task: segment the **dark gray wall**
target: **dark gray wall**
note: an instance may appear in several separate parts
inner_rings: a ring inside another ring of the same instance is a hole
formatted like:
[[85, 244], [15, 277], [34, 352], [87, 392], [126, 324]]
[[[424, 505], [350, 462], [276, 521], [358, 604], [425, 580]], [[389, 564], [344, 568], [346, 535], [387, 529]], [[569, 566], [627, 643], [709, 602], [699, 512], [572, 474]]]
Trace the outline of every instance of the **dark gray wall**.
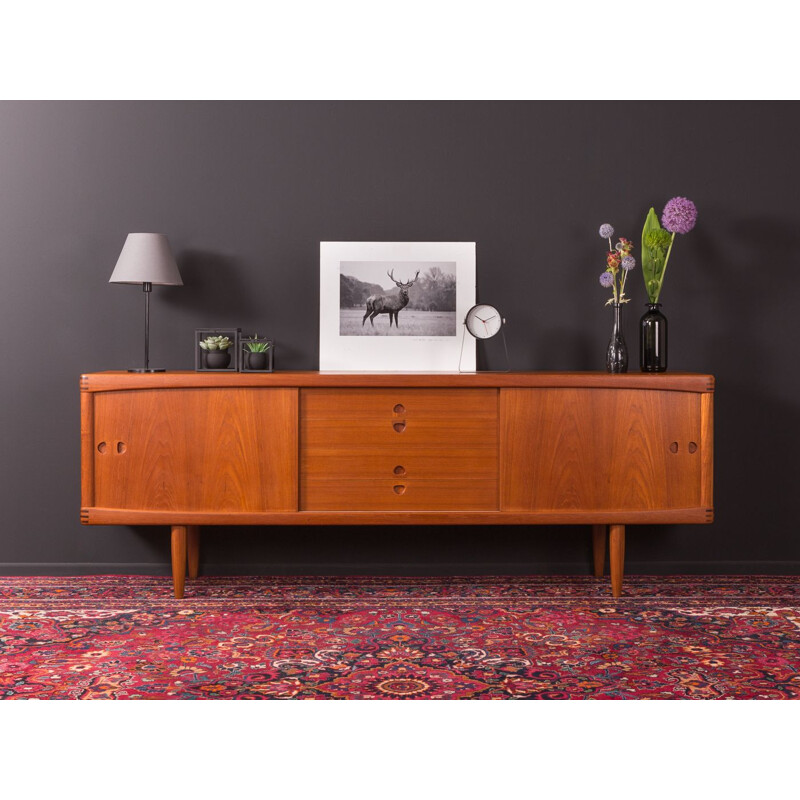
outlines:
[[[670, 324], [670, 367], [716, 374], [716, 521], [712, 526], [631, 527], [627, 551], [630, 571], [799, 571], [800, 545], [795, 518], [800, 376], [796, 367], [800, 219], [797, 144], [800, 139], [800, 107], [797, 103], [491, 102], [146, 102], [0, 103], [0, 300], [3, 328], [0, 570], [4, 572], [165, 571], [168, 559], [166, 529], [79, 526], [79, 373], [140, 365], [142, 331], [142, 291], [106, 283], [128, 231], [167, 232], [187, 285], [153, 292], [152, 365], [178, 369], [193, 367], [192, 331], [199, 326], [236, 325], [275, 337], [278, 368], [318, 368], [318, 249], [320, 240], [476, 240], [479, 299], [497, 304], [507, 316], [513, 369], [602, 369], [611, 316], [597, 278], [603, 267], [603, 246], [596, 229], [605, 221], [638, 244], [646, 211], [675, 195], [690, 196], [700, 209], [698, 226], [675, 245], [662, 298]], [[210, 529], [204, 537], [203, 564], [216, 571], [587, 571], [589, 538], [585, 528]], [[638, 269], [624, 326], [635, 360], [637, 319], [645, 297]], [[504, 366], [492, 355], [488, 367]]]

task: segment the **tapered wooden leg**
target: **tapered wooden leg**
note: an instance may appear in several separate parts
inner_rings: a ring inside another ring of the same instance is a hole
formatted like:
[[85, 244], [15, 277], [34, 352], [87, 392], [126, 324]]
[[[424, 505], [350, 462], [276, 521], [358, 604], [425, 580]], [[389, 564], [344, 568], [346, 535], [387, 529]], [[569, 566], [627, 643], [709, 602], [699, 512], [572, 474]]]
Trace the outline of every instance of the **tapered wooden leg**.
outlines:
[[173, 525], [171, 529], [171, 544], [172, 568], [174, 591], [174, 595], [176, 599], [180, 599], [184, 597], [184, 593], [185, 577], [187, 565], [187, 526]]
[[607, 525], [592, 525], [594, 567], [594, 573], [595, 577], [600, 578], [604, 575]]
[[625, 525], [609, 525], [609, 547], [612, 593], [615, 598], [620, 596], [622, 592], [622, 588], [624, 568], [625, 530]]
[[197, 578], [199, 569], [199, 526], [187, 526], [187, 549], [188, 577], [193, 579]]

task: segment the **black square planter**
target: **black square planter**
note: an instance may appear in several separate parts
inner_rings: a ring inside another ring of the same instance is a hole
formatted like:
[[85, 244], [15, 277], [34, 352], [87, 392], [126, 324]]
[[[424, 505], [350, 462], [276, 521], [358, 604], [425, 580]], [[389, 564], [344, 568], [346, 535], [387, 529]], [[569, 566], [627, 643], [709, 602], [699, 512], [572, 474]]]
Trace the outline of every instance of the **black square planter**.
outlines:
[[[240, 347], [239, 343], [241, 332], [240, 328], [229, 328], [225, 329], [199, 329], [195, 331], [195, 371], [238, 372], [240, 368]], [[224, 351], [205, 350], [200, 347], [200, 342], [211, 336], [226, 336], [234, 343]], [[226, 364], [225, 353], [229, 356]]]
[[[241, 337], [239, 344], [239, 370], [242, 372], [272, 372], [274, 361], [274, 341], [269, 339], [256, 336], [250, 337]], [[251, 352], [248, 346], [249, 343], [256, 343], [268, 346], [266, 351], [260, 352]]]

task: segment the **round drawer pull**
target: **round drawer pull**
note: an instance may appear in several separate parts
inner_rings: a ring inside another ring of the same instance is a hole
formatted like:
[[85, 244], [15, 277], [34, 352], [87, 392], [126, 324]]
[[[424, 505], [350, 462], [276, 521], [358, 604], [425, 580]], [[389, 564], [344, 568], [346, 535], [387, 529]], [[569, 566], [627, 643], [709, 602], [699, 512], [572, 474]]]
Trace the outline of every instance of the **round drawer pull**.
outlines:
[[672, 442], [669, 447], [670, 452], [674, 453], [673, 454], [678, 452], [678, 443], [676, 442]]
[[400, 495], [404, 494], [406, 490], [406, 486], [402, 485], [394, 485], [393, 490], [396, 494]]
[[118, 441], [116, 445], [116, 452], [119, 454], [124, 454], [126, 451], [127, 447], [125, 443], [126, 442]]
[[98, 452], [102, 454], [106, 452], [107, 448], [107, 444], [105, 441], [101, 441], [103, 442], [98, 443], [97, 448]]
[[688, 447], [689, 453], [693, 454], [697, 451], [698, 447], [696, 443], [694, 442], [689, 442]]
[[393, 423], [393, 428], [395, 432], [400, 433], [404, 432], [406, 425], [406, 421], [397, 422]]
[[393, 410], [395, 414], [404, 414], [406, 410], [404, 406], [399, 403], [394, 406]]
[[393, 472], [395, 475], [402, 476], [406, 475], [406, 470], [403, 466], [399, 465], [394, 468]]

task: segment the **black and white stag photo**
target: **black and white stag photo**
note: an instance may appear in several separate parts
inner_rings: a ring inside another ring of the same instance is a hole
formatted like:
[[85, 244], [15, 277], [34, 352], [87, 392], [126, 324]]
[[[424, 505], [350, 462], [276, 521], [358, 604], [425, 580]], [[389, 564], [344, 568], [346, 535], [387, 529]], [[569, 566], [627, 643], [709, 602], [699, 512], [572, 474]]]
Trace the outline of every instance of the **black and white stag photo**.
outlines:
[[457, 287], [455, 262], [413, 261], [341, 261], [340, 266], [340, 301], [339, 336], [382, 336], [447, 337], [457, 335], [456, 302]]

